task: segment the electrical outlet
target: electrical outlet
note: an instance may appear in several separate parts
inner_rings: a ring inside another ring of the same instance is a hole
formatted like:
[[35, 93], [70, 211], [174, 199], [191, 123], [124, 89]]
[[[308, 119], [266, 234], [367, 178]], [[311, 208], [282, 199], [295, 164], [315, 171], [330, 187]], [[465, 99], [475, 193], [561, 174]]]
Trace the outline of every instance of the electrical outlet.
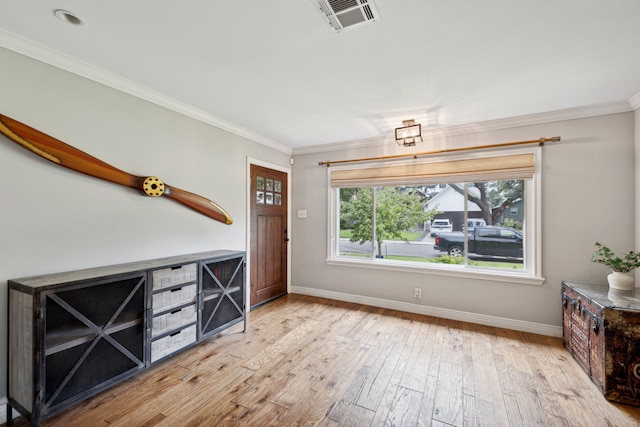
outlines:
[[419, 299], [421, 299], [421, 288], [415, 288], [414, 291], [414, 298]]

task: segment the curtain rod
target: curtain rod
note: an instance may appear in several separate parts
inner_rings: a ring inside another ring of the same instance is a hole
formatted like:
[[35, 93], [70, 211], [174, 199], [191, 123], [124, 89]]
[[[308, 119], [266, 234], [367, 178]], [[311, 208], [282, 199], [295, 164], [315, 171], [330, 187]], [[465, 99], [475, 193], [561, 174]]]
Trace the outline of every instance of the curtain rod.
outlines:
[[502, 143], [478, 146], [438, 150], [432, 151], [428, 151], [410, 154], [402, 154], [373, 157], [342, 160], [318, 162], [320, 166], [325, 165], [328, 167], [332, 164], [350, 163], [359, 162], [382, 160], [402, 158], [407, 158], [411, 157], [415, 159], [421, 156], [448, 153], [486, 149], [519, 145], [532, 144], [538, 144], [542, 147], [545, 142], [556, 142], [561, 140], [560, 135], [555, 137], [542, 137], [538, 139], [522, 141]]

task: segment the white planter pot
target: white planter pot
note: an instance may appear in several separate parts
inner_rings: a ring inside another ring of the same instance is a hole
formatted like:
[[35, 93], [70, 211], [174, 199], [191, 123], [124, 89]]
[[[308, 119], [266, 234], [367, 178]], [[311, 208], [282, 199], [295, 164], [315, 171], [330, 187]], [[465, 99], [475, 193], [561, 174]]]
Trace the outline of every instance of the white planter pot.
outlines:
[[633, 277], [629, 273], [613, 272], [607, 276], [607, 277], [610, 288], [614, 289], [623, 290], [632, 290], [635, 286], [635, 282]]

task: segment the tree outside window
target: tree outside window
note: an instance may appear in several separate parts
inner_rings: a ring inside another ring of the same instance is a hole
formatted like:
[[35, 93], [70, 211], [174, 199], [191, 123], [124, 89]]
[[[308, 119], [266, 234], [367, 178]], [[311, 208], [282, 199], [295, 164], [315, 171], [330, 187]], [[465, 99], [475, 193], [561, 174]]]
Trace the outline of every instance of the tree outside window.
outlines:
[[[377, 255], [383, 254], [383, 241], [389, 240], [409, 242], [410, 238], [416, 238], [415, 234], [421, 235], [423, 231], [423, 224], [431, 219], [437, 213], [435, 209], [426, 211], [424, 207], [425, 198], [415, 189], [409, 189], [398, 187], [386, 187], [370, 188], [351, 188], [341, 189], [340, 195], [341, 201], [340, 219], [341, 231], [346, 231], [350, 242], [356, 242], [363, 245], [374, 240], [377, 244]], [[374, 235], [374, 220], [375, 222], [375, 238]], [[375, 197], [375, 210], [373, 201]]]

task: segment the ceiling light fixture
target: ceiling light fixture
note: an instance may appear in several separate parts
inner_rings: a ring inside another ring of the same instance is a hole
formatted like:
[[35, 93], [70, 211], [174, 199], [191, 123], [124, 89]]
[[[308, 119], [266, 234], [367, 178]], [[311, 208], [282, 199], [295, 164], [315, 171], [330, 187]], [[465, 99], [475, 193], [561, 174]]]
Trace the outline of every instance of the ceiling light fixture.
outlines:
[[421, 128], [421, 124], [415, 124], [414, 118], [409, 120], [403, 120], [403, 127], [397, 128], [395, 130], [395, 135], [397, 145], [402, 145], [406, 147], [415, 146], [416, 142], [422, 142]]
[[75, 14], [66, 10], [58, 9], [54, 11], [54, 15], [59, 19], [69, 24], [78, 26], [83, 25], [83, 21]]

